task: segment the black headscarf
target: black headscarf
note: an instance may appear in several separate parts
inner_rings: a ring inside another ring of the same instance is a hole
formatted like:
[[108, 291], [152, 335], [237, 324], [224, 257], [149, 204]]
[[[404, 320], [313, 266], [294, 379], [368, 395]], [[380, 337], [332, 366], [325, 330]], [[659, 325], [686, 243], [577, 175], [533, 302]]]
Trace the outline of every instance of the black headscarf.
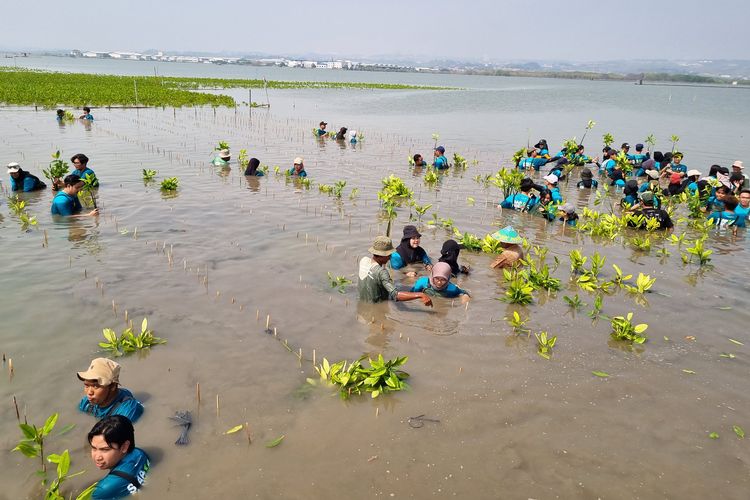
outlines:
[[252, 176], [256, 175], [257, 168], [259, 167], [260, 163], [260, 161], [256, 158], [251, 158], [249, 161], [248, 167], [246, 169], [244, 173], [245, 176]]
[[450, 264], [452, 274], [457, 275], [461, 272], [461, 269], [457, 262], [461, 247], [455, 240], [451, 239], [445, 241], [441, 249], [441, 256], [438, 261]]
[[623, 194], [626, 196], [630, 195], [633, 196], [637, 196], [639, 188], [638, 184], [636, 180], [631, 179], [627, 181], [623, 189]]
[[408, 225], [404, 227], [403, 236], [400, 243], [396, 249], [405, 265], [417, 262], [422, 262], [426, 253], [422, 247], [418, 246], [416, 249], [411, 247], [410, 240], [413, 237], [421, 237], [421, 235], [413, 225]]

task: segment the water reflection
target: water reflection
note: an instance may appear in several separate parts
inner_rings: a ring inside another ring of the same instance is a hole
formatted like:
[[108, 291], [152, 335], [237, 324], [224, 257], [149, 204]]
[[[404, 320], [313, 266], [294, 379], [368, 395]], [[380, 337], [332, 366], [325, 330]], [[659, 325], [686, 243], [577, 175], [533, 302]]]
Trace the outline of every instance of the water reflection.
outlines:
[[253, 192], [259, 192], [260, 186], [260, 182], [258, 177], [256, 176], [245, 176], [246, 181], [248, 189], [252, 191]]

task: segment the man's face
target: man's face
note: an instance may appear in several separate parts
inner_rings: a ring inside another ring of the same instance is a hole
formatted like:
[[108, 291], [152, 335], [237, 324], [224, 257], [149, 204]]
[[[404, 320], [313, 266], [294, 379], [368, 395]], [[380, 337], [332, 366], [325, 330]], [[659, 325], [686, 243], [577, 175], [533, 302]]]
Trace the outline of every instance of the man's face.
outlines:
[[681, 163], [682, 157], [678, 156], [675, 156], [673, 159], [673, 163], [679, 165]]
[[79, 159], [75, 159], [77, 160], [73, 161], [74, 168], [78, 169], [79, 170], [84, 170], [85, 166], [84, 163], [83, 165]]
[[418, 155], [415, 160], [416, 165], [417, 164], [421, 164], [422, 163], [422, 159], [421, 155]]
[[748, 208], [750, 205], [750, 193], [741, 193], [739, 197], [739, 201], [740, 205], [744, 208]]
[[96, 380], [86, 380], [84, 383], [84, 393], [90, 403], [96, 405], [101, 405], [110, 401], [113, 397], [117, 390], [117, 384], [111, 384], [107, 386], [100, 386]]
[[717, 190], [716, 193], [716, 198], [723, 201], [726, 197], [728, 192], [722, 189], [723, 190]]
[[120, 446], [115, 444], [109, 445], [101, 434], [93, 437], [90, 444], [91, 448], [91, 453], [92, 459], [97, 467], [102, 470], [107, 470], [116, 467], [125, 455], [130, 447], [130, 442], [126, 441]]
[[321, 129], [324, 130], [326, 129], [327, 124], [323, 123], [320, 126]]

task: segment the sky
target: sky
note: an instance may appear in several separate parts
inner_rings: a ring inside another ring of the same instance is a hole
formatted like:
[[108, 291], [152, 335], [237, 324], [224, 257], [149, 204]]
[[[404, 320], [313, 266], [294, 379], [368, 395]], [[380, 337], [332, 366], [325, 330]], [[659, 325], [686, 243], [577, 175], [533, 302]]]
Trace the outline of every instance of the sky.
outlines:
[[479, 0], [469, 1], [383, 0], [350, 2], [273, 0], [269, 1], [127, 0], [116, 2], [34, 0], [4, 4], [0, 33], [0, 50], [74, 49], [100, 51], [141, 51], [149, 49], [189, 52], [229, 52], [286, 55], [317, 54], [361, 59], [394, 56], [423, 60], [450, 59], [495, 62], [514, 60], [546, 61], [550, 60], [585, 61], [666, 59], [750, 59], [750, 38], [747, 34], [750, 4], [744, 0], [716, 0], [709, 2], [693, 0], [633, 0], [616, 2], [608, 0], [534, 0]]

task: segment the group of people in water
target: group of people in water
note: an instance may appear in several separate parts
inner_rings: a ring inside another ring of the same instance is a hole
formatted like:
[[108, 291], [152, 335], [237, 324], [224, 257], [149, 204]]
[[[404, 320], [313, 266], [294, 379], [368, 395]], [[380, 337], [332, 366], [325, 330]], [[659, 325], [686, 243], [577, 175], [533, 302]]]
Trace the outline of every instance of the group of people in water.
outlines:
[[[660, 229], [671, 229], [673, 224], [667, 212], [660, 207], [663, 198], [686, 193], [699, 198], [701, 209], [718, 227], [738, 228], [745, 227], [750, 215], [750, 181], [743, 171], [743, 161], [733, 161], [731, 173], [727, 167], [712, 165], [706, 177], [697, 169], [690, 169], [683, 163], [684, 155], [679, 151], [663, 153], [656, 150], [652, 156], [642, 143], [635, 146], [635, 153], [631, 153], [629, 143], [623, 143], [619, 151], [607, 146], [602, 151], [604, 161], [585, 156], [583, 144], [564, 148], [555, 155], [551, 155], [546, 140], [542, 139], [526, 152], [527, 156], [517, 160], [516, 168], [527, 171], [539, 171], [543, 166], [551, 164], [550, 172], [542, 177], [544, 185], [537, 184], [529, 176], [523, 179], [518, 193], [512, 194], [500, 203], [499, 207], [538, 214], [552, 221], [557, 217], [566, 224], [575, 225], [578, 218], [572, 203], [564, 203], [557, 186], [559, 182], [572, 172], [573, 167], [581, 166], [580, 179], [576, 185], [579, 189], [598, 189], [600, 183], [587, 165], [595, 165], [602, 182], [622, 191], [623, 197], [620, 204], [624, 210], [638, 213], [646, 217], [639, 228], [646, 228], [648, 219], [658, 219]], [[662, 188], [662, 181], [668, 185]]]

